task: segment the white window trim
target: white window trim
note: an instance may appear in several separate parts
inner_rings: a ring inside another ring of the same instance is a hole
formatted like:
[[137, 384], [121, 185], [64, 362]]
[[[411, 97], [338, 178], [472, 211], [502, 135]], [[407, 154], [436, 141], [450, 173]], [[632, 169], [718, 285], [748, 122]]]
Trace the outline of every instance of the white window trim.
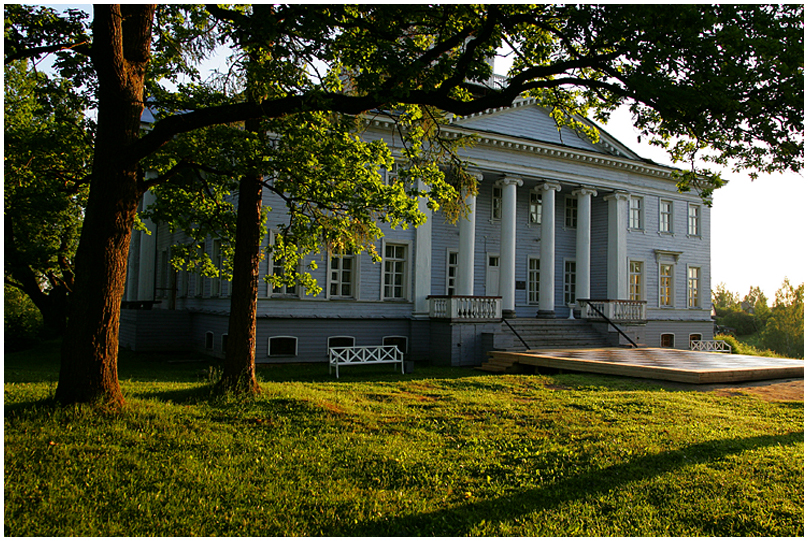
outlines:
[[405, 351], [401, 352], [405, 355], [408, 354], [409, 345], [409, 341], [407, 336], [399, 335], [389, 335], [387, 336], [383, 336], [382, 339], [382, 345], [385, 345], [385, 340], [391, 338], [404, 339], [405, 347]]
[[[676, 304], [676, 282], [675, 278], [676, 274], [676, 267], [675, 263], [669, 262], [659, 262], [657, 269], [657, 304], [660, 309], [668, 309], [675, 308]], [[671, 285], [670, 287], [671, 291], [670, 295], [671, 301], [671, 305], [662, 305], [662, 295], [661, 288], [662, 276], [661, 267], [668, 264], [671, 268]]]
[[[491, 205], [490, 222], [500, 222], [502, 217], [502, 207], [503, 191], [502, 187], [495, 184], [491, 190]], [[499, 212], [498, 218], [495, 213], [495, 212], [498, 208]], [[498, 198], [495, 194], [498, 189], [499, 191], [499, 195]], [[496, 201], [499, 200], [499, 204], [497, 207]]]
[[[703, 226], [703, 212], [702, 205], [697, 204], [693, 203], [689, 203], [687, 211], [687, 236], [690, 238], [702, 238]], [[696, 209], [697, 211], [696, 222], [697, 232], [692, 232], [691, 223], [691, 209]]]
[[457, 263], [453, 266], [456, 270], [454, 278], [455, 282], [454, 287], [455, 295], [457, 291], [457, 287], [458, 273], [460, 272], [459, 265], [459, 248], [447, 248], [446, 251], [445, 280], [445, 287], [444, 289], [445, 295], [449, 295], [450, 281], [450, 273], [449, 273], [451, 265], [450, 263], [451, 259], [451, 254], [457, 255]]
[[[629, 213], [628, 220], [629, 230], [634, 231], [645, 231], [645, 202], [643, 196], [633, 195], [629, 199], [628, 209]], [[631, 205], [635, 202], [638, 202], [638, 207], [637, 224], [632, 224], [632, 217], [634, 213], [634, 207]]]
[[[540, 272], [540, 254], [528, 254], [526, 257], [526, 275], [525, 290], [525, 301], [528, 306], [539, 306], [540, 286], [541, 277]], [[537, 299], [534, 303], [530, 301], [530, 286], [531, 282], [530, 275], [531, 272], [530, 265], [531, 260], [535, 260], [539, 262], [539, 287], [537, 290]]]
[[273, 339], [286, 338], [294, 340], [295, 346], [295, 352], [293, 356], [297, 357], [299, 352], [298, 348], [299, 346], [299, 342], [298, 338], [294, 336], [282, 335], [272, 336], [267, 339], [267, 357], [291, 357], [288, 355], [271, 355], [271, 343]]
[[[702, 267], [698, 266], [692, 266], [688, 265], [687, 268], [686, 280], [687, 304], [688, 309], [698, 310], [702, 308], [703, 301], [702, 290], [703, 275], [702, 274]], [[691, 280], [690, 274], [692, 269], [697, 269], [698, 273], [698, 281], [696, 289], [696, 302], [695, 306], [691, 306], [691, 291], [692, 289], [690, 284]]]
[[[530, 193], [528, 201], [528, 214], [527, 225], [530, 227], [535, 226], [540, 227], [542, 222], [543, 216], [543, 193], [540, 191], [534, 189], [529, 192]], [[532, 209], [534, 197], [538, 197], [538, 216], [539, 220], [535, 222], [531, 220], [533, 215]]]
[[[397, 240], [388, 240], [383, 238], [381, 242], [381, 248], [382, 262], [380, 271], [380, 284], [379, 299], [384, 302], [412, 302], [412, 287], [413, 257], [412, 242], [409, 240], [395, 241]], [[404, 246], [406, 250], [404, 285], [404, 293], [403, 297], [391, 297], [389, 298], [384, 296], [385, 280], [386, 248], [388, 244], [398, 246]]]
[[659, 344], [660, 342], [660, 347], [665, 347], [667, 348], [668, 346], [662, 346], [662, 337], [665, 336], [670, 335], [672, 338], [672, 342], [671, 346], [669, 346], [671, 349], [675, 349], [676, 345], [676, 337], [675, 333], [667, 332], [662, 332], [664, 333], [660, 333], [660, 337]]
[[[565, 195], [564, 200], [564, 213], [563, 230], [577, 230], [578, 218], [578, 201], [577, 196]], [[568, 213], [573, 207], [575, 211], [574, 220], [575, 225], [568, 225]]]
[[[497, 269], [501, 274], [501, 268], [502, 264], [501, 259], [500, 252], [486, 252], [485, 267], [485, 296], [494, 296], [489, 292], [487, 287], [489, 279], [489, 269], [490, 267], [489, 262], [490, 258], [494, 257], [498, 259], [498, 264]], [[497, 294], [501, 297], [501, 291]], [[499, 287], [499, 285], [496, 286]]]
[[[213, 331], [206, 331], [205, 336], [205, 349], [208, 350], [214, 350], [215, 348], [215, 336]], [[210, 339], [210, 346], [208, 346], [208, 339]]]
[[227, 340], [228, 334], [229, 333], [225, 333], [221, 335], [221, 339], [220, 348], [222, 353], [226, 353], [225, 344]]
[[[328, 356], [331, 347], [354, 347], [356, 343], [356, 339], [354, 336], [344, 335], [335, 335], [333, 336], [328, 336], [326, 342], [326, 353]], [[351, 346], [331, 346], [331, 339], [351, 339]]]
[[[562, 275], [562, 298], [565, 308], [568, 304], [577, 303], [577, 299], [578, 273], [577, 262], [575, 258], [563, 258]], [[567, 263], [575, 263], [575, 271], [574, 275], [575, 279], [574, 281], [575, 297], [572, 301], [572, 303], [567, 303], [566, 300], [567, 294], [566, 290], [567, 282], [567, 274], [566, 270], [567, 266]]]
[[631, 280], [632, 274], [631, 269], [632, 263], [639, 263], [641, 266], [639, 285], [639, 301], [647, 301], [646, 274], [647, 265], [645, 260], [639, 259], [630, 259], [628, 266], [628, 281], [629, 279], [628, 288], [629, 297], [631, 300]]
[[[658, 233], [661, 235], [670, 236], [674, 236], [675, 212], [675, 206], [673, 200], [665, 199], [660, 199], [659, 203], [658, 224]], [[662, 231], [662, 215], [663, 217], [662, 207], [663, 203], [668, 203], [670, 206], [670, 212], [668, 213], [669, 219], [669, 231]]]
[[[343, 300], [359, 300], [360, 294], [360, 254], [347, 254], [343, 256], [333, 254], [328, 256], [326, 282], [326, 299]], [[351, 296], [331, 295], [332, 273], [331, 263], [334, 258], [353, 258], [353, 265], [351, 281], [352, 292]]]

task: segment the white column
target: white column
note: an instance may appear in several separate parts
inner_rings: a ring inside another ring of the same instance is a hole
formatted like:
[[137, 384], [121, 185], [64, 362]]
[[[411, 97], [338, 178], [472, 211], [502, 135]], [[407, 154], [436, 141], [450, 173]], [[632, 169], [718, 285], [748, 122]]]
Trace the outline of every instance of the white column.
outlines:
[[[476, 223], [476, 195], [466, 194], [465, 199], [465, 203], [468, 208], [468, 216], [459, 218], [459, 228], [460, 242], [458, 254], [458, 272], [456, 290], [456, 295], [466, 295], [470, 296], [474, 294], [474, 266]], [[475, 177], [478, 183], [482, 181], [483, 175], [479, 173], [469, 173]]]
[[[431, 263], [432, 251], [432, 213], [427, 204], [427, 198], [421, 197], [419, 201], [419, 210], [426, 215], [426, 222], [416, 228], [415, 253], [414, 298], [414, 318], [427, 318], [429, 314], [429, 302], [427, 298], [431, 293], [432, 267]], [[426, 187], [420, 179], [418, 183], [419, 190], [425, 191]]]
[[542, 213], [540, 259], [539, 309], [536, 317], [547, 318], [555, 318], [555, 222], [556, 217], [555, 208], [555, 195], [561, 188], [560, 184], [552, 182], [545, 182], [540, 186], [543, 191], [542, 198]]
[[607, 264], [607, 295], [609, 300], [628, 300], [628, 273], [627, 250], [627, 218], [629, 194], [625, 192], [616, 192], [604, 197], [608, 204], [608, 241]]
[[516, 247], [516, 217], [517, 187], [523, 184], [523, 180], [513, 177], [504, 177], [497, 182], [502, 188], [502, 209], [500, 247], [500, 295], [502, 299], [502, 307], [503, 317], [515, 317], [515, 269], [516, 259], [515, 255]]
[[[157, 229], [156, 225], [152, 220], [143, 218], [142, 221], [144, 225], [151, 233], [150, 235], [143, 232], [137, 232], [141, 235], [139, 255], [138, 285], [137, 289], [138, 293], [138, 300], [143, 301], [149, 301], [154, 300], [155, 294], [156, 245]], [[155, 201], [155, 197], [150, 191], [146, 191], [143, 196], [142, 209], [145, 210]]]
[[588, 188], [581, 188], [572, 192], [577, 198], [577, 205], [578, 209], [576, 239], [576, 297], [582, 299], [589, 299], [591, 287], [590, 275], [591, 269], [591, 197], [598, 195], [596, 190]]

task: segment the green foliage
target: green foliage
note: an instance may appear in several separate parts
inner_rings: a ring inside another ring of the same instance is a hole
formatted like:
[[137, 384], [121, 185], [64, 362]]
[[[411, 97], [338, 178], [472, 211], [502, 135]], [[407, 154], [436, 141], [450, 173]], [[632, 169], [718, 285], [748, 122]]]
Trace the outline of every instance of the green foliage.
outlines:
[[16, 288], [5, 284], [4, 289], [4, 349], [5, 353], [23, 350], [32, 347], [41, 339], [43, 331], [42, 317], [37, 308], [31, 301], [29, 297]]
[[776, 293], [775, 302], [765, 328], [762, 333], [762, 344], [766, 347], [792, 358], [804, 358], [804, 283], [794, 288], [786, 278], [782, 286]]
[[752, 396], [723, 397], [710, 392], [688, 392], [620, 378], [570, 374], [550, 376], [490, 376], [469, 370], [422, 367], [404, 377], [376, 367], [359, 367], [335, 381], [323, 365], [260, 367], [262, 394], [252, 399], [212, 398], [208, 362], [165, 363], [152, 356], [121, 355], [120, 372], [129, 407], [115, 414], [84, 406], [61, 408], [47, 402], [56, 378], [58, 345], [48, 346], [48, 356], [37, 350], [5, 357], [4, 481], [4, 535], [74, 536], [500, 536], [748, 536], [791, 537], [804, 535], [803, 404], [799, 402], [766, 403]]
[[758, 348], [745, 341], [740, 340], [736, 336], [727, 334], [718, 334], [713, 337], [717, 340], [723, 340], [730, 345], [732, 354], [746, 355], [773, 358], [782, 356], [773, 351]]
[[73, 280], [72, 260], [77, 248], [88, 190], [85, 177], [90, 171], [93, 122], [84, 116], [83, 107], [87, 104], [65, 79], [52, 79], [44, 74], [29, 70], [24, 62], [6, 65], [4, 72], [4, 149], [5, 281], [29, 295], [50, 322], [49, 307], [59, 304], [52, 299], [64, 295], [71, 289]]

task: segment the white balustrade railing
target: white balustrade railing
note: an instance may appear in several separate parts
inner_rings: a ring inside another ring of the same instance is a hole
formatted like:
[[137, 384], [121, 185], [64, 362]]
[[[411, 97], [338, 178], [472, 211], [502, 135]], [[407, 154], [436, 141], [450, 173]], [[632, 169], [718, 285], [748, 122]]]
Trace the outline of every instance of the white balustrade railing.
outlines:
[[[603, 316], [615, 322], [634, 322], [646, 320], [646, 301], [612, 300], [580, 300], [579, 303], [583, 317], [587, 319], [602, 319]], [[603, 315], [599, 314], [598, 309]]]
[[501, 297], [455, 296], [429, 296], [430, 318], [437, 319], [466, 320], [498, 320], [502, 318]]
[[690, 350], [695, 351], [722, 352], [731, 353], [732, 350], [730, 344], [729, 344], [723, 340], [690, 340]]

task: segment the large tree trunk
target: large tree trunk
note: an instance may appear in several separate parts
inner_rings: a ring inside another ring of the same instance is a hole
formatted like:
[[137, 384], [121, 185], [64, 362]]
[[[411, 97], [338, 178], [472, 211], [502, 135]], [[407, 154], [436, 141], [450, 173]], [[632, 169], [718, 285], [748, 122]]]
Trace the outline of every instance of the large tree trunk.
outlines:
[[145, 69], [149, 58], [154, 5], [96, 5], [93, 26], [93, 64], [98, 76], [98, 125], [90, 192], [75, 264], [76, 275], [75, 288], [70, 300], [68, 325], [63, 343], [60, 376], [55, 398], [63, 403], [90, 402], [100, 401], [115, 406], [124, 403], [117, 374], [118, 337], [121, 300], [124, 292], [129, 244], [138, 202], [142, 194], [137, 163], [125, 159], [128, 149], [139, 136], [143, 99]]
[[[236, 240], [233, 261], [233, 274], [227, 348], [220, 386], [224, 392], [239, 394], [252, 394], [258, 392], [259, 388], [255, 373], [256, 327], [260, 253], [262, 192], [262, 175], [257, 170], [254, 174], [245, 175], [240, 181], [237, 213]], [[245, 125], [246, 131], [257, 132], [260, 128], [260, 120], [248, 120]]]
[[229, 321], [228, 340], [221, 385], [223, 391], [238, 394], [252, 394], [259, 390], [255, 375], [255, 363], [257, 300], [259, 278], [261, 209], [262, 201], [262, 178], [260, 174], [244, 176], [240, 182], [237, 214], [236, 241], [233, 263], [233, 272], [231, 306]]

